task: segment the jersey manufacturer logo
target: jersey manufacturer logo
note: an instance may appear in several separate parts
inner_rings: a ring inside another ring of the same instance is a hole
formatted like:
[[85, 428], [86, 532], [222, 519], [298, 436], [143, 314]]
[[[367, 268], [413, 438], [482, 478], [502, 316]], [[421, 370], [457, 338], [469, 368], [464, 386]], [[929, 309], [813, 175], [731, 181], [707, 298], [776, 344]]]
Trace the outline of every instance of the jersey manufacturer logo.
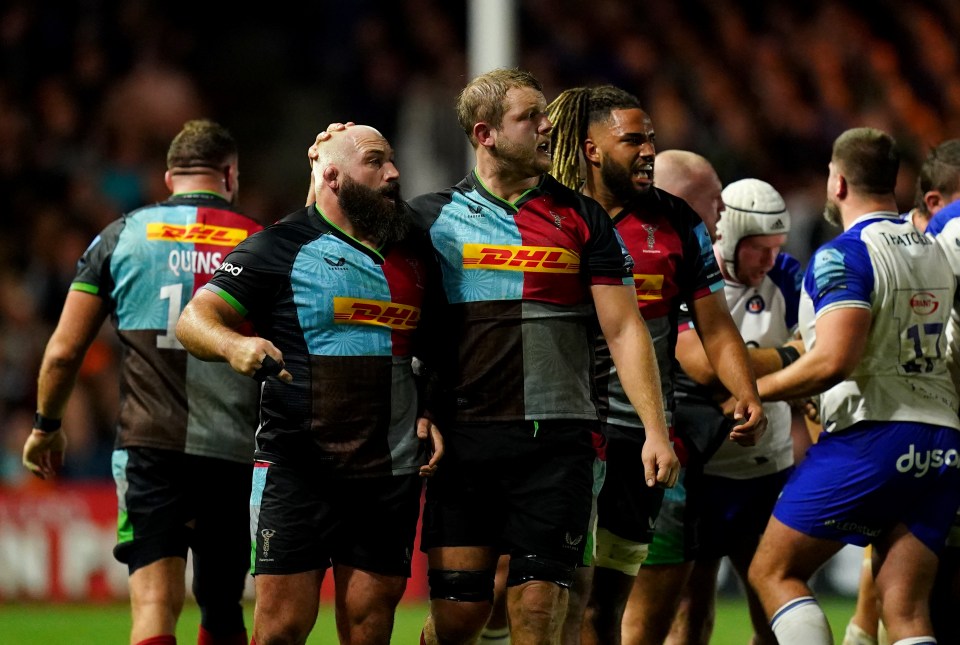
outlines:
[[147, 223], [147, 240], [154, 241], [189, 242], [233, 247], [246, 238], [248, 233], [245, 229], [195, 224], [185, 226], [156, 222]]
[[664, 279], [663, 274], [633, 274], [636, 287], [637, 301], [648, 301], [663, 300], [663, 295], [662, 291]]
[[346, 261], [345, 257], [340, 257], [336, 260], [332, 260], [324, 256], [324, 261], [330, 266], [336, 268], [343, 267]]
[[468, 217], [474, 218], [479, 217], [484, 217], [483, 211], [482, 207], [475, 205], [468, 205], [468, 209], [471, 213]]
[[533, 272], [558, 273], [578, 273], [580, 268], [580, 259], [578, 254], [566, 249], [554, 247], [474, 244], [465, 244], [463, 248], [463, 268], [468, 269], [482, 269]]
[[935, 294], [927, 292], [919, 292], [912, 295], [909, 302], [912, 310], [917, 314], [923, 316], [930, 315], [937, 311], [940, 303]]
[[745, 308], [748, 313], [758, 314], [765, 310], [765, 303], [763, 298], [759, 295], [755, 295], [746, 302]]
[[420, 314], [420, 308], [393, 302], [343, 297], [334, 297], [334, 321], [338, 324], [353, 324], [370, 325], [386, 327], [396, 330], [411, 330], [416, 329]]

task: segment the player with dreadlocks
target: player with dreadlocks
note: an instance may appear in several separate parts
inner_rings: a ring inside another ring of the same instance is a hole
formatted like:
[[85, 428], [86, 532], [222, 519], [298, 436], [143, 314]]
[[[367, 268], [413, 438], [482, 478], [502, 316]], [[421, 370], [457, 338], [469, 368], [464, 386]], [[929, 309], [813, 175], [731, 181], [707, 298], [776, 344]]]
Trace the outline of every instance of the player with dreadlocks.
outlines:
[[[554, 124], [552, 174], [564, 184], [598, 201], [611, 217], [635, 262], [634, 273], [638, 302], [655, 343], [667, 420], [672, 426], [675, 346], [680, 305], [687, 304], [707, 354], [723, 385], [738, 399], [735, 424], [729, 438], [747, 446], [756, 442], [767, 426], [744, 343], [727, 309], [723, 293], [724, 285], [705, 225], [686, 202], [654, 186], [654, 126], [634, 95], [608, 85], [565, 90], [548, 107], [548, 116]], [[575, 622], [582, 618], [581, 643], [620, 643], [622, 613], [640, 567], [646, 556], [663, 498], [663, 489], [645, 486], [638, 466], [645, 436], [642, 424], [627, 403], [603, 337], [596, 344], [596, 385], [600, 395], [603, 430], [607, 440], [605, 481], [599, 495], [595, 561], [591, 584], [587, 568], [580, 575], [587, 600], [585, 613], [571, 609], [565, 636], [575, 643]], [[645, 636], [651, 642], [662, 642], [667, 632]]]

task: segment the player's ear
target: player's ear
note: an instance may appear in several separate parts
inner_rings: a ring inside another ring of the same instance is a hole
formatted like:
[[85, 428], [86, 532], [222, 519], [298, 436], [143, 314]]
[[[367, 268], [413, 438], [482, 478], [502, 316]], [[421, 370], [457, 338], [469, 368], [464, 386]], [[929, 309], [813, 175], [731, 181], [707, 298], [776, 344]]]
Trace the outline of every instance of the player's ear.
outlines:
[[488, 147], [493, 147], [496, 140], [493, 134], [494, 129], [487, 122], [479, 122], [473, 125], [473, 134], [479, 146]]
[[164, 176], [164, 181], [167, 188], [173, 194], [173, 187], [171, 171], [167, 170]]
[[333, 165], [329, 165], [323, 170], [322, 177], [325, 183], [333, 190], [337, 190], [339, 186], [340, 173], [337, 167]]
[[592, 139], [586, 138], [582, 147], [583, 155], [588, 164], [597, 165], [600, 163], [601, 157], [599, 149], [595, 142]]

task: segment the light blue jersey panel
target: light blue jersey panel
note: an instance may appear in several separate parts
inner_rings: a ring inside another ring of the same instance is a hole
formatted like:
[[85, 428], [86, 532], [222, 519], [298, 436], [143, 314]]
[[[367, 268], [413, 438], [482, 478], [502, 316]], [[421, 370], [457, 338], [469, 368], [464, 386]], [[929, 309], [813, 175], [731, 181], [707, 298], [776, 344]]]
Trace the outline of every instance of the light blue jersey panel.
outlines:
[[514, 221], [515, 211], [487, 201], [476, 190], [466, 193], [453, 192], [452, 202], [443, 207], [438, 218], [430, 230], [433, 245], [440, 255], [445, 292], [451, 304], [500, 300], [520, 300], [523, 294], [524, 276], [523, 271], [509, 271], [468, 268], [470, 264], [464, 265], [464, 247], [461, 241], [468, 240], [470, 244], [512, 245], [521, 246], [523, 241]]
[[112, 297], [117, 304], [118, 331], [171, 329], [183, 308], [191, 297], [194, 284], [194, 273], [180, 269], [182, 258], [193, 251], [194, 243], [148, 238], [148, 225], [152, 223], [185, 226], [196, 223], [197, 207], [193, 205], [143, 209], [128, 216], [111, 259], [110, 271], [116, 281]]
[[291, 285], [301, 327], [304, 331], [309, 354], [327, 356], [392, 356], [392, 329], [385, 326], [346, 324], [335, 324], [336, 297], [391, 302], [391, 293], [382, 269], [370, 256], [333, 235], [324, 235], [303, 246], [294, 262], [291, 272]]

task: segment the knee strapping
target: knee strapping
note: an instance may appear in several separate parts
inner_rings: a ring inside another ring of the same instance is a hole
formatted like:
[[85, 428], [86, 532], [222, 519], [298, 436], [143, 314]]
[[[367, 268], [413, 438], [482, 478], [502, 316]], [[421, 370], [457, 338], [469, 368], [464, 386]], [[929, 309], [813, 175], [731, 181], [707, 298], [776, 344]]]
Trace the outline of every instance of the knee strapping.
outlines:
[[455, 570], [429, 569], [428, 574], [430, 593], [430, 598], [463, 602], [492, 602], [493, 598], [495, 570]]
[[615, 570], [631, 576], [636, 576], [642, 564], [647, 558], [649, 551], [649, 545], [626, 540], [600, 527], [597, 531], [595, 566]]
[[507, 587], [516, 586], [532, 580], [552, 582], [564, 588], [570, 588], [573, 580], [575, 566], [558, 561], [533, 555], [517, 555], [511, 554], [507, 583]]

